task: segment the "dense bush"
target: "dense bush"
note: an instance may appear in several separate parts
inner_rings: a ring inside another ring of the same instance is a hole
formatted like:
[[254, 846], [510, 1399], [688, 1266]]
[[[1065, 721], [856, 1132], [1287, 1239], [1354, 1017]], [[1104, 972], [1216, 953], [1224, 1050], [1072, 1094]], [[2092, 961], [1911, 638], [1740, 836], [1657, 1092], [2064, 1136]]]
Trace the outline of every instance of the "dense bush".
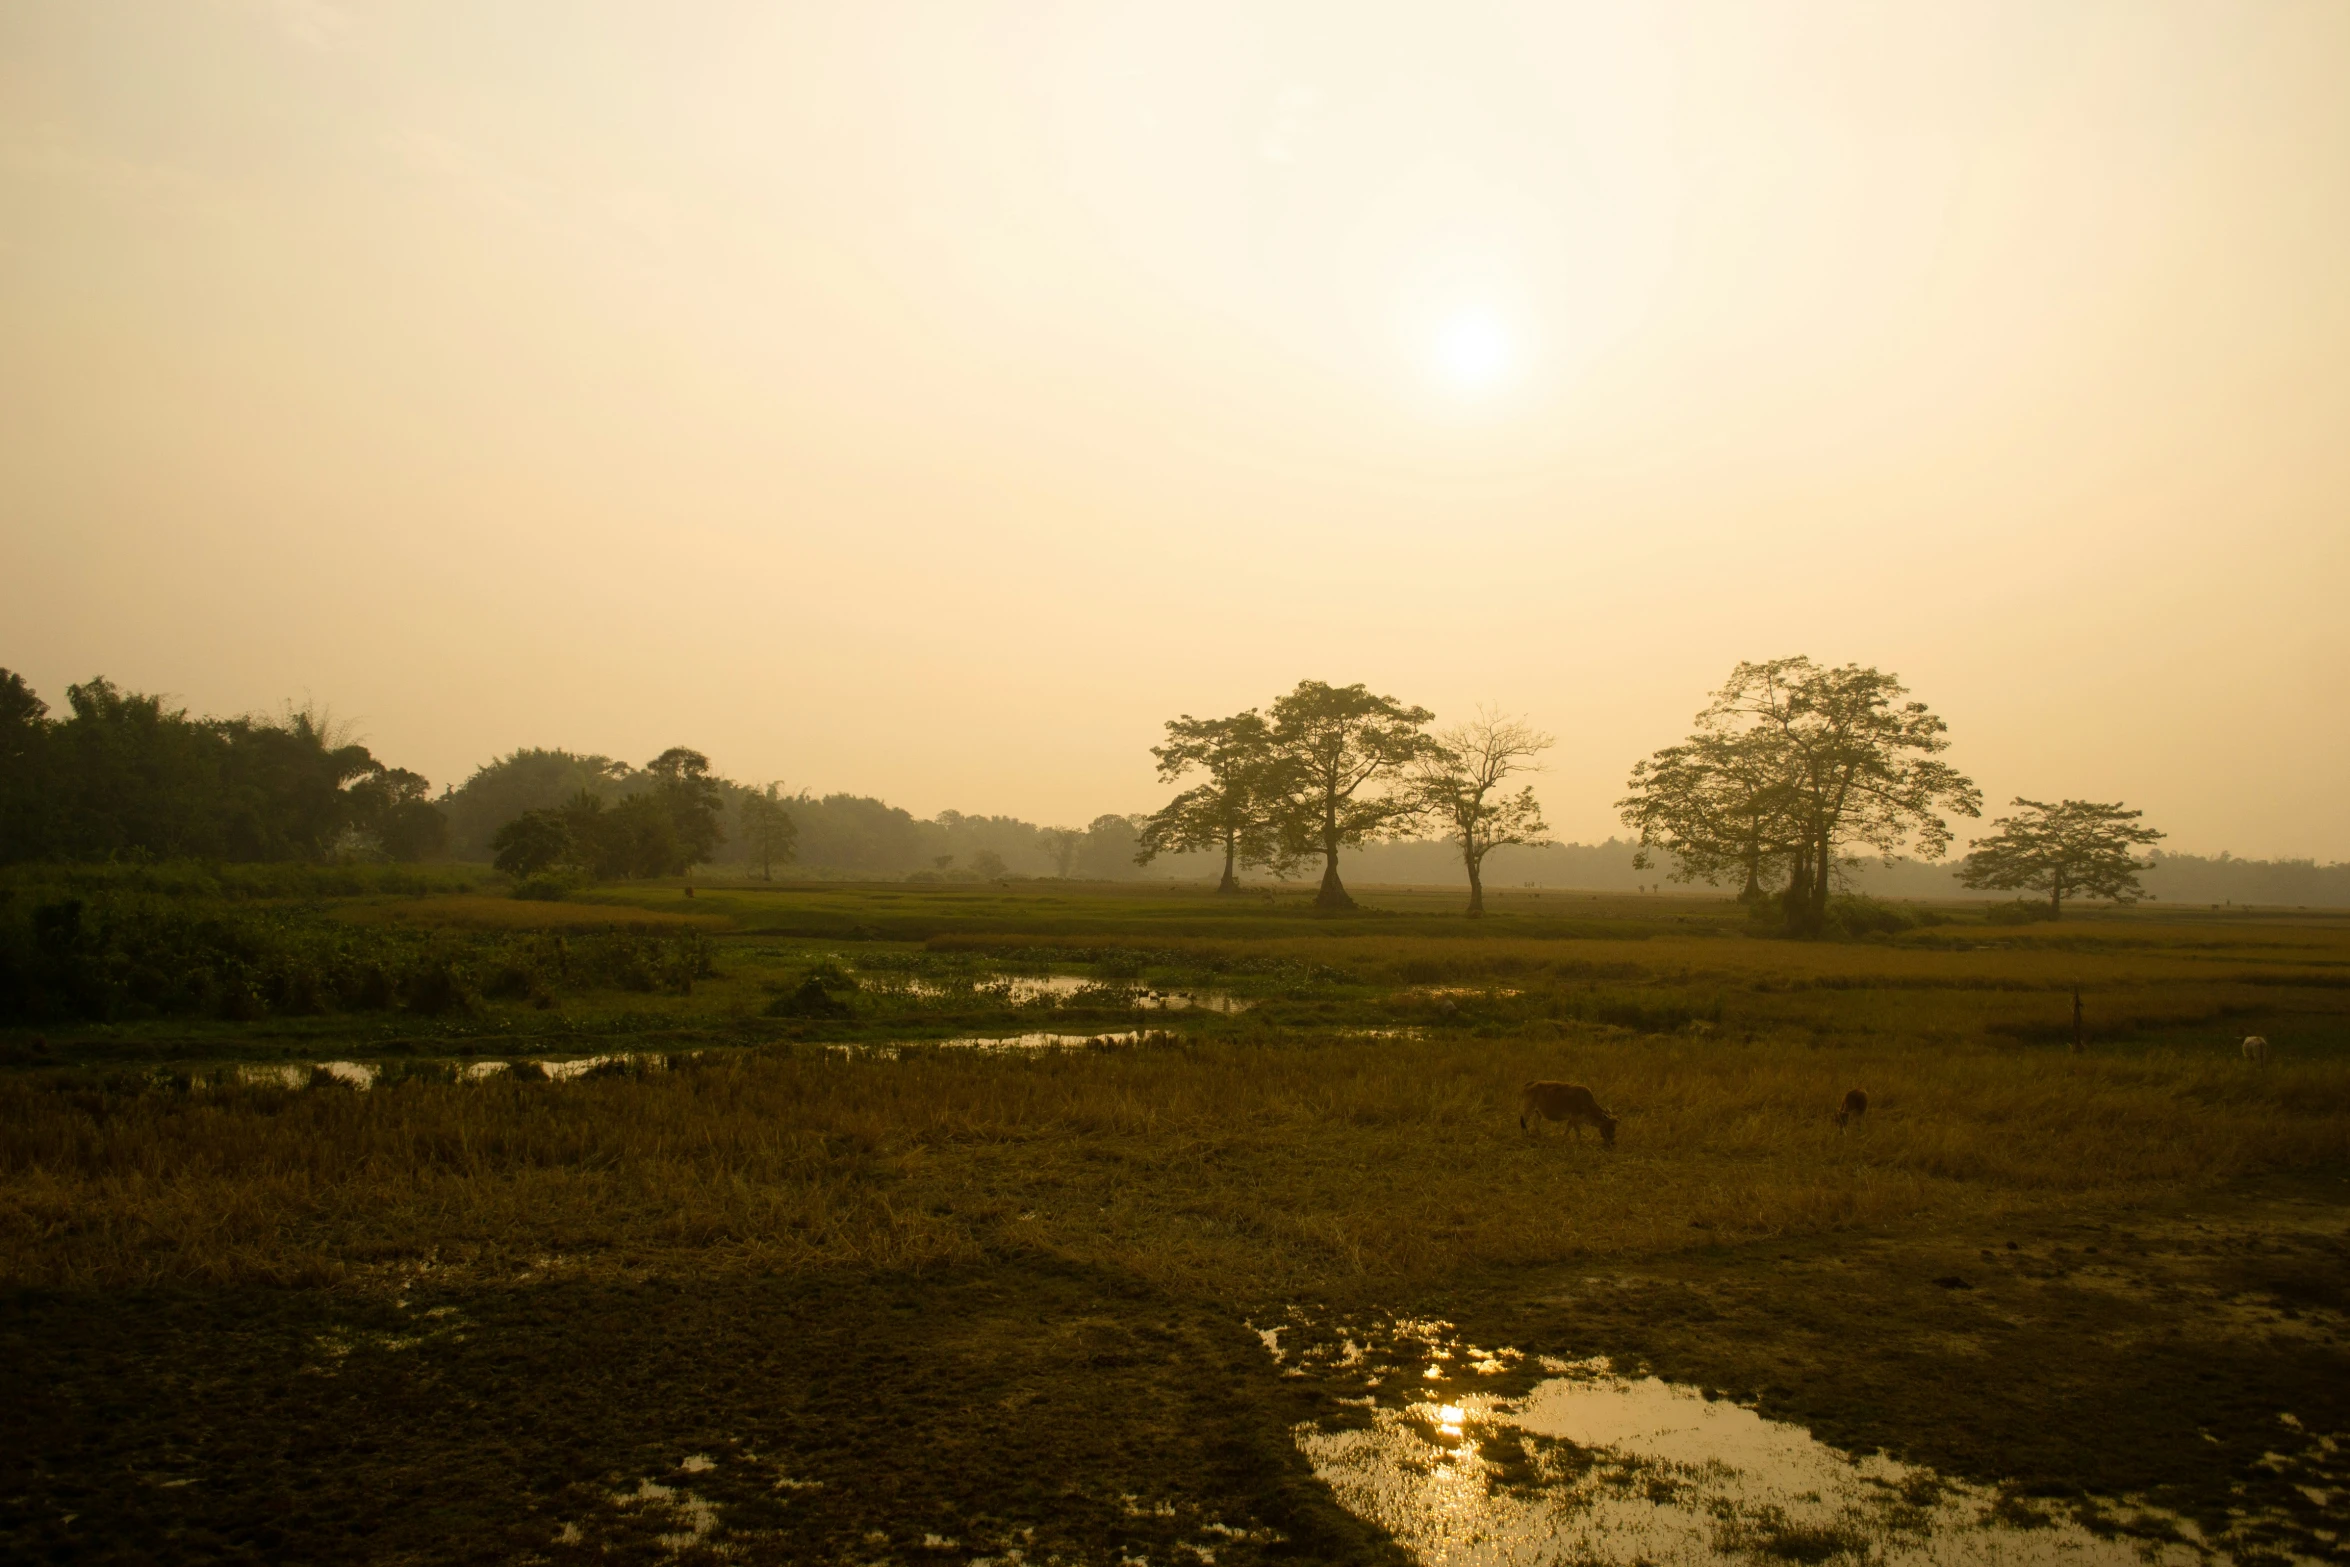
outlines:
[[1949, 916], [1933, 910], [1898, 906], [1862, 896], [1842, 896], [1830, 901], [1826, 918], [1826, 933], [1851, 939], [1875, 935], [1894, 935], [1910, 930], [1949, 923]]
[[487, 879], [477, 868], [349, 862], [318, 864], [291, 862], [229, 863], [179, 860], [113, 863], [52, 863], [0, 869], [0, 899], [14, 897], [39, 902], [62, 896], [87, 897], [117, 894], [143, 894], [180, 899], [260, 900], [371, 896], [419, 896], [471, 892]]
[[336, 921], [298, 910], [248, 908], [119, 894], [92, 898], [64, 896], [38, 901], [13, 894], [0, 903], [0, 1022], [206, 1017], [245, 1022], [265, 1017], [398, 1010], [429, 1016], [472, 1010], [487, 996], [551, 1005], [556, 992], [599, 989], [683, 993], [712, 972], [712, 945], [703, 933], [618, 929], [569, 936], [532, 933], [426, 931]]

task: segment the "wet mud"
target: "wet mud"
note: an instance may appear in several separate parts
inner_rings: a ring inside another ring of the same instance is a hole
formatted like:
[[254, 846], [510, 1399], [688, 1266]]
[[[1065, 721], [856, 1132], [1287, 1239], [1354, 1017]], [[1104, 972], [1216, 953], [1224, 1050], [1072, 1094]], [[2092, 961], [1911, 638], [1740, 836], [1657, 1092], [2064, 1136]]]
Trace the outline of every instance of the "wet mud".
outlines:
[[428, 1269], [388, 1297], [309, 1290], [20, 1295], [0, 1304], [0, 1557], [15, 1561], [132, 1562], [1185, 1562], [1401, 1562], [1406, 1558], [1333, 1501], [1288, 1437], [1299, 1410], [1245, 1328], [1111, 1274], [1030, 1257], [986, 1269], [889, 1277], [568, 1279], [561, 1261], [505, 1288], [437, 1289]]

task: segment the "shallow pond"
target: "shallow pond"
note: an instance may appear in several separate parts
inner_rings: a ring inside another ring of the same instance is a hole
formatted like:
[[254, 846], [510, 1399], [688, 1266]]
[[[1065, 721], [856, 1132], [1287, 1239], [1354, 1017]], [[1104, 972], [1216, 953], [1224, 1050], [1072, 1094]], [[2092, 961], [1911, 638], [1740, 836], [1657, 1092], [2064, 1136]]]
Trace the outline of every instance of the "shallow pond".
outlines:
[[[1107, 1006], [1124, 1006], [1139, 1010], [1175, 1011], [1194, 1010], [1231, 1014], [1247, 1010], [1252, 1003], [1221, 990], [1188, 988], [1159, 988], [1128, 982], [1062, 974], [1038, 976], [984, 976], [973, 983], [977, 990], [1002, 996], [1010, 1005], [1027, 1005], [1041, 1000], [1066, 1001], [1083, 996]], [[947, 986], [918, 979], [904, 982], [901, 989], [915, 996], [938, 997], [952, 993]]]
[[1136, 1045], [1156, 1041], [1174, 1042], [1183, 1036], [1155, 1030], [1139, 1029], [1088, 1034], [1053, 1032], [1030, 1032], [1008, 1036], [974, 1036], [925, 1041], [911, 1041], [876, 1044], [838, 1044], [825, 1047], [831, 1053], [850, 1057], [884, 1054], [894, 1057], [926, 1049], [965, 1049], [990, 1052], [1038, 1051]]
[[[455, 1081], [477, 1083], [508, 1076], [562, 1082], [580, 1079], [604, 1070], [638, 1072], [665, 1070], [669, 1058], [658, 1054], [615, 1053], [563, 1059], [504, 1060], [480, 1059], [453, 1064]], [[235, 1068], [232, 1081], [247, 1086], [278, 1087], [293, 1090], [324, 1086], [342, 1086], [365, 1090], [374, 1087], [383, 1077], [385, 1069], [374, 1063], [335, 1060], [242, 1066]], [[200, 1078], [193, 1086], [206, 1086]]]
[[[2243, 1540], [2207, 1540], [2190, 1520], [2146, 1506], [2108, 1502], [2096, 1509], [2100, 1526], [1881, 1456], [1855, 1457], [1819, 1442], [1804, 1430], [1694, 1388], [1618, 1372], [1604, 1360], [1527, 1362], [1513, 1350], [1482, 1351], [1448, 1337], [1444, 1323], [1402, 1321], [1301, 1352], [1283, 1349], [1284, 1328], [1259, 1331], [1290, 1376], [1342, 1370], [1367, 1390], [1349, 1402], [1362, 1417], [1298, 1427], [1297, 1444], [1344, 1507], [1385, 1529], [1426, 1564], [1724, 1563], [1737, 1561], [1866, 1562], [1873, 1567], [1945, 1567], [1949, 1564], [2082, 1564], [2175, 1567], [2232, 1559]], [[1510, 1383], [1512, 1392], [1479, 1390], [1479, 1383]]]

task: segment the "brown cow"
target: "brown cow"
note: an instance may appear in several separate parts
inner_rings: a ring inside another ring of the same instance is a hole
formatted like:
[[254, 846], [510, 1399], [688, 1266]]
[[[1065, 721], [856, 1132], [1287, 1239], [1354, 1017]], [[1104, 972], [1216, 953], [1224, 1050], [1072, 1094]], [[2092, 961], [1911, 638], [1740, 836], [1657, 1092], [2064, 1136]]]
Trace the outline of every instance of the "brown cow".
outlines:
[[1856, 1087], [1847, 1091], [1834, 1120], [1840, 1129], [1846, 1127], [1851, 1121], [1863, 1118], [1868, 1110], [1868, 1097], [1864, 1091]]
[[1587, 1124], [1598, 1128], [1605, 1146], [1612, 1148], [1618, 1123], [1616, 1119], [1599, 1106], [1591, 1091], [1584, 1087], [1557, 1081], [1535, 1081], [1525, 1085], [1522, 1097], [1520, 1120], [1521, 1129], [1528, 1127], [1529, 1117], [1538, 1113], [1545, 1119], [1567, 1121], [1578, 1140], [1582, 1126]]

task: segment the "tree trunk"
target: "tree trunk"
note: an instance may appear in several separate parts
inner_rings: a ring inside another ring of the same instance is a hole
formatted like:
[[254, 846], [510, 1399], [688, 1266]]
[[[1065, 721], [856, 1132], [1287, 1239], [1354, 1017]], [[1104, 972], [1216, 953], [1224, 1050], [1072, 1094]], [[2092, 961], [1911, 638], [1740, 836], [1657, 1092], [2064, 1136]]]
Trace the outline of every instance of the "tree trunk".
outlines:
[[1480, 856], [1473, 851], [1465, 851], [1465, 859], [1470, 888], [1470, 896], [1466, 916], [1473, 919], [1481, 918], [1484, 912], [1482, 893]]
[[1782, 897], [1787, 933], [1806, 937], [1818, 934], [1824, 924], [1824, 900], [1816, 898], [1818, 879], [1813, 861], [1813, 844], [1805, 844], [1794, 854], [1788, 887]]
[[1826, 911], [1831, 893], [1832, 862], [1830, 845], [1824, 833], [1814, 846], [1814, 883], [1811, 890], [1810, 911], [1810, 928], [1815, 933], [1824, 929]]
[[2051, 920], [2056, 921], [2061, 919], [2061, 907], [2063, 892], [2063, 880], [2061, 871], [2051, 877]]
[[1328, 910], [1349, 910], [1355, 907], [1355, 903], [1342, 884], [1338, 869], [1338, 851], [1335, 845], [1326, 847], [1326, 868], [1315, 902], [1317, 908]]
[[1221, 894], [1236, 893], [1240, 890], [1236, 874], [1236, 832], [1227, 832], [1225, 841], [1226, 855], [1222, 874], [1217, 890]]
[[1784, 927], [1788, 934], [1802, 934], [1805, 930], [1808, 870], [1799, 854], [1795, 867], [1791, 870], [1789, 884], [1780, 897]]

